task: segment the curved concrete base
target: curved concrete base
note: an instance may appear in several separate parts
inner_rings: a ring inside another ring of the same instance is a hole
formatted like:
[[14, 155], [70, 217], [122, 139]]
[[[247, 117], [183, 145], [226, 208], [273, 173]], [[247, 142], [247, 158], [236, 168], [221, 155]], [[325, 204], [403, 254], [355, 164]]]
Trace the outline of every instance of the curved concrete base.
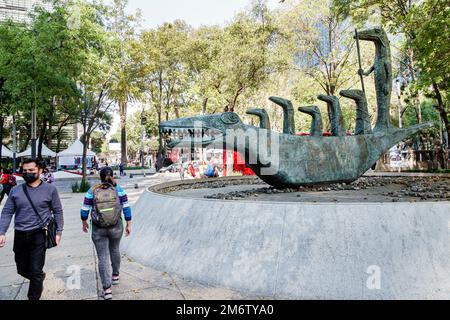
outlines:
[[450, 298], [450, 202], [434, 203], [310, 204], [226, 201], [178, 198], [146, 191], [134, 207], [134, 232], [132, 237], [123, 242], [123, 250], [137, 261], [157, 269], [175, 273], [188, 279], [212, 285], [224, 286], [254, 294], [279, 298], [309, 299], [423, 299]]

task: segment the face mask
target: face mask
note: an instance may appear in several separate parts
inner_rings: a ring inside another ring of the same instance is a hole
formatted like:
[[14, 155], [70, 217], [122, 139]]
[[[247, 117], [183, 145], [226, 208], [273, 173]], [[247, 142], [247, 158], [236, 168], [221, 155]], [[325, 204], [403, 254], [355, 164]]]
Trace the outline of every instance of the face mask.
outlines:
[[39, 178], [39, 176], [37, 174], [33, 173], [26, 173], [24, 174], [23, 175], [23, 179], [24, 179], [26, 183], [32, 183], [38, 180]]

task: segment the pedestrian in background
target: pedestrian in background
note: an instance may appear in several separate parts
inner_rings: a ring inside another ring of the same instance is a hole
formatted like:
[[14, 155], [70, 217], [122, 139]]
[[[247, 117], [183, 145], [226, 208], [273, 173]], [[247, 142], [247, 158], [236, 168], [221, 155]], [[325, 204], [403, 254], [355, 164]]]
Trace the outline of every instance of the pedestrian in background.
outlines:
[[47, 168], [44, 169], [43, 178], [44, 182], [46, 182], [52, 184], [55, 180], [54, 176], [51, 171]]
[[181, 162], [180, 161], [179, 168], [180, 179], [183, 181], [185, 177], [185, 171], [184, 164]]
[[8, 169], [4, 169], [2, 175], [0, 179], [1, 187], [0, 200], [0, 204], [1, 204], [3, 200], [5, 195], [9, 196], [12, 189], [13, 188], [17, 185], [16, 179], [12, 172], [12, 170]]

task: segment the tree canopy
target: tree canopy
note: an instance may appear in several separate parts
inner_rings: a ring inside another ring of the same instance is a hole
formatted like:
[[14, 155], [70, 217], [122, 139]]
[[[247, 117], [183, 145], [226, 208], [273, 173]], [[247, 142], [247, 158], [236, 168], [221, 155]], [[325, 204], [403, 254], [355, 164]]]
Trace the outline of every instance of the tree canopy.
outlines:
[[[282, 1], [277, 9], [270, 10], [265, 0], [255, 0], [224, 25], [193, 27], [181, 20], [170, 21], [150, 29], [140, 28], [141, 12], [127, 13], [127, 0], [114, 0], [108, 5], [88, 0], [55, 1], [51, 10], [38, 7], [32, 14], [31, 22], [21, 23], [6, 21], [0, 23], [0, 119], [15, 114], [22, 149], [29, 143], [31, 132], [29, 122], [31, 106], [37, 105], [39, 139], [59, 152], [64, 126], [75, 123], [82, 124], [86, 141], [96, 132], [97, 140], [109, 130], [114, 112], [120, 116], [120, 134], [123, 162], [127, 160], [127, 151], [134, 158], [137, 154], [142, 124], [138, 115], [128, 113], [129, 104], [143, 110], [145, 132], [156, 139], [159, 154], [166, 152], [164, 142], [157, 129], [161, 121], [191, 115], [232, 111], [239, 113], [245, 121], [254, 122], [254, 118], [245, 114], [246, 108], [265, 107], [271, 116], [273, 129], [281, 129], [281, 109], [268, 102], [268, 96], [284, 96], [299, 106], [316, 104], [326, 113], [326, 105], [317, 101], [317, 94], [337, 95], [341, 89], [361, 88], [355, 47], [354, 30], [380, 24], [388, 31], [394, 55], [394, 76], [400, 84], [400, 99], [393, 99], [392, 104], [400, 112], [391, 115], [394, 122], [411, 124], [431, 119], [441, 119], [450, 134], [448, 114], [450, 62], [449, 4], [444, 1], [422, 0], [290, 0]], [[355, 108], [351, 102], [341, 99], [346, 126], [349, 131], [354, 130]], [[374, 50], [369, 44], [361, 43], [362, 64], [367, 67], [373, 62]], [[375, 112], [375, 92], [372, 78], [368, 78], [366, 86], [370, 112]], [[310, 119], [296, 113], [296, 130], [309, 131]], [[6, 127], [0, 138], [9, 143], [11, 134]], [[324, 116], [326, 129], [331, 127]]]

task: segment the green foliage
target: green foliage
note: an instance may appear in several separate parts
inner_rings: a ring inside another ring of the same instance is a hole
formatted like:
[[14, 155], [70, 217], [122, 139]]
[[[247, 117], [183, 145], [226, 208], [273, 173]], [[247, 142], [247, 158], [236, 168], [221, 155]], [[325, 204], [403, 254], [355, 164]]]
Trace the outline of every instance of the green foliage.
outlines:
[[82, 180], [80, 183], [76, 182], [72, 184], [71, 188], [73, 193], [87, 193], [91, 187], [91, 183], [85, 180]]
[[[450, 17], [450, 9], [448, 1], [426, 0], [400, 0], [396, 1], [382, 0], [333, 0], [334, 10], [345, 16], [351, 16], [356, 24], [366, 23], [368, 18], [372, 17], [371, 22], [381, 24], [391, 32], [395, 41], [393, 46], [398, 52], [394, 56], [396, 64], [396, 74], [407, 81], [402, 87], [402, 91], [407, 109], [405, 115], [407, 123], [412, 124], [425, 121], [429, 117], [443, 122], [450, 137], [449, 107], [450, 91], [450, 31], [448, 24]], [[425, 97], [433, 99], [430, 103], [424, 104]]]
[[447, 100], [450, 92], [450, 30], [449, 26], [450, 16], [450, 9], [449, 4], [444, 1], [424, 1], [421, 5], [415, 6], [409, 13], [407, 21], [408, 27], [415, 36], [408, 39], [408, 44], [414, 49], [415, 57], [420, 68], [420, 74], [419, 85], [425, 90], [434, 82], [443, 90], [447, 93]]
[[71, 187], [73, 193], [78, 193], [79, 187], [79, 186], [78, 182], [76, 182], [72, 184]]
[[[52, 147], [59, 152], [63, 146], [59, 143], [64, 137], [63, 128], [68, 125], [78, 123], [86, 124], [88, 118], [94, 120], [91, 127], [107, 130], [111, 118], [104, 108], [96, 113], [86, 106], [87, 101], [98, 101], [98, 96], [90, 88], [99, 82], [99, 74], [105, 76], [104, 68], [100, 62], [104, 59], [105, 45], [108, 38], [102, 19], [105, 7], [80, 0], [71, 1], [54, 1], [52, 11], [37, 7], [29, 24], [20, 24], [9, 21], [0, 23], [0, 89], [8, 98], [7, 105], [9, 109], [8, 114], [17, 114], [18, 136], [23, 139], [19, 143], [19, 150], [24, 149], [30, 140], [30, 130], [29, 123], [31, 106], [37, 106], [38, 134], [45, 141], [57, 140], [57, 145]], [[86, 137], [91, 133], [87, 129]]]
[[[127, 14], [127, 0], [115, 0], [106, 5], [86, 0], [56, 1], [52, 10], [37, 9], [29, 26], [6, 21], [0, 24], [0, 115], [16, 115], [20, 149], [24, 149], [30, 140], [30, 111], [32, 105], [37, 104], [39, 125], [38, 130], [44, 141], [57, 140], [58, 151], [65, 147], [60, 142], [64, 137], [64, 125], [82, 123], [85, 138], [90, 140], [96, 153], [106, 150], [103, 134], [111, 128], [112, 112], [119, 112], [122, 130], [112, 137], [123, 144], [123, 156], [137, 157], [141, 144], [141, 112], [128, 117], [128, 104], [132, 102], [145, 104], [143, 123], [146, 136], [156, 139], [146, 139], [145, 148], [164, 152], [164, 144], [157, 128], [161, 121], [204, 113], [235, 111], [247, 122], [256, 122], [254, 117], [245, 115], [246, 108], [263, 107], [267, 109], [274, 129], [282, 130], [282, 114], [280, 108], [268, 102], [267, 98], [272, 95], [290, 98], [296, 106], [316, 104], [322, 109], [325, 128], [329, 127], [326, 104], [317, 102], [317, 94], [324, 93], [338, 95], [341, 89], [360, 88], [353, 30], [357, 27], [381, 24], [389, 31], [394, 57], [394, 74], [407, 80], [402, 88], [405, 126], [443, 118], [449, 132], [448, 113], [450, 74], [449, 9], [447, 1], [421, 0], [285, 0], [278, 10], [269, 10], [264, 0], [256, 0], [224, 26], [205, 26], [194, 28], [179, 20], [165, 23], [156, 28], [138, 31], [140, 13]], [[340, 99], [347, 129], [352, 131], [355, 123], [355, 105], [347, 99]], [[363, 42], [361, 46], [362, 63], [365, 69], [374, 62], [374, 45]], [[365, 79], [370, 113], [375, 117], [376, 99], [372, 76]], [[295, 118], [297, 131], [309, 131], [310, 118], [297, 112]], [[6, 128], [4, 141], [9, 142], [11, 130]]]
[[96, 131], [92, 133], [91, 138], [91, 151], [96, 152], [94, 153], [99, 154], [102, 152], [102, 148], [105, 143], [106, 138], [104, 133], [103, 135], [103, 133], [99, 131]]
[[[421, 106], [422, 116], [422, 121], [425, 122], [431, 122], [438, 123], [439, 119], [439, 114], [437, 110], [433, 107], [433, 102], [431, 99], [427, 99], [422, 102]], [[404, 119], [405, 126], [411, 126], [417, 124], [417, 109], [412, 108], [408, 108], [405, 112]]]
[[83, 181], [81, 182], [79, 187], [78, 192], [83, 193], [89, 192], [88, 191], [91, 187], [91, 186], [90, 182], [89, 182], [85, 180], [81, 180]]

